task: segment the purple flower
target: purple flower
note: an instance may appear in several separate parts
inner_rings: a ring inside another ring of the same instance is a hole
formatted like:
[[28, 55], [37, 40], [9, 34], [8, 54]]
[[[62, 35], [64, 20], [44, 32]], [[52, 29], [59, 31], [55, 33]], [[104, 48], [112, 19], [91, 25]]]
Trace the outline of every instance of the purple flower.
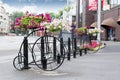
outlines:
[[31, 21], [31, 25], [34, 25], [35, 23], [33, 18]]
[[38, 18], [40, 17], [40, 14], [35, 16]]
[[31, 16], [34, 16], [34, 14], [31, 14]]
[[34, 27], [32, 26], [27, 26], [27, 28], [32, 29]]
[[51, 18], [50, 14], [46, 13], [45, 16], [49, 22], [51, 22]]
[[31, 14], [28, 15], [31, 16]]
[[14, 30], [14, 26], [11, 26], [11, 29]]
[[42, 14], [39, 15], [43, 18], [44, 16], [43, 12]]
[[43, 28], [45, 27], [41, 26], [40, 25], [39, 30], [43, 31], [45, 29]]

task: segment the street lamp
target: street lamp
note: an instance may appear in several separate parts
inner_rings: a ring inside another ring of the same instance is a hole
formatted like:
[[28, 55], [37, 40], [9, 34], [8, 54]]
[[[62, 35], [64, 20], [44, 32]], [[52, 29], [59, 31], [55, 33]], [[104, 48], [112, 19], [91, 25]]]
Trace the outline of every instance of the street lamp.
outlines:
[[[99, 30], [101, 30], [100, 26], [101, 28], [101, 0], [98, 0], [98, 10], [97, 15], [97, 19], [98, 25], [97, 23], [98, 29]], [[98, 33], [97, 38], [98, 41], [101, 41], [100, 33]]]
[[76, 0], [76, 28], [80, 27], [80, 0]]

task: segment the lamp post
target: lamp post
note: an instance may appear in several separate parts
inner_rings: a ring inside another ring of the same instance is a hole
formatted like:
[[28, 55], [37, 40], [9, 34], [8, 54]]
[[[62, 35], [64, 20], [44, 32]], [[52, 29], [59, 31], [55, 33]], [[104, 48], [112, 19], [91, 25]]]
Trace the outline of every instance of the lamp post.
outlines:
[[[97, 19], [98, 25], [97, 23], [98, 29], [99, 30], [101, 30], [100, 26], [101, 28], [101, 0], [98, 0], [98, 10], [97, 15]], [[97, 38], [98, 41], [101, 41], [100, 33], [98, 33]]]
[[80, 0], [76, 0], [76, 28], [80, 27]]

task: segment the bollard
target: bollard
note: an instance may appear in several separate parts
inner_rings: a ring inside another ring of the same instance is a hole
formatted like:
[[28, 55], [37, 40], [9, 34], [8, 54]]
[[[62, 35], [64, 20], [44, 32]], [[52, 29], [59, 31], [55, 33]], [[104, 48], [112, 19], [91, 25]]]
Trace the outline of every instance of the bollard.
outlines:
[[85, 47], [84, 51], [86, 55], [87, 53], [87, 49]]
[[72, 42], [72, 49], [74, 49], [74, 27], [72, 27], [72, 36], [71, 34]]
[[76, 49], [77, 47], [76, 42], [76, 38], [74, 38], [73, 42], [74, 40], [74, 47], [73, 51], [74, 49], [73, 54], [73, 58], [76, 58]]
[[23, 51], [25, 59], [24, 60], [24, 65], [23, 69], [29, 69], [31, 67], [28, 67], [28, 42], [27, 37], [24, 37], [23, 47]]
[[61, 62], [61, 57], [59, 53], [57, 56], [57, 64], [60, 64]]
[[44, 70], [47, 69], [47, 61], [46, 57], [43, 57], [41, 61], [42, 63], [42, 67]]
[[43, 59], [44, 55], [44, 39], [45, 38], [41, 37], [41, 61]]
[[63, 55], [63, 38], [60, 38], [60, 51], [62, 57]]
[[71, 48], [70, 42], [70, 38], [68, 38], [68, 51], [67, 56], [67, 60], [70, 60], [71, 58], [71, 50], [70, 46]]
[[53, 43], [53, 59], [56, 60], [56, 38], [54, 36]]
[[82, 49], [80, 49], [79, 52], [80, 52], [80, 56], [82, 56]]

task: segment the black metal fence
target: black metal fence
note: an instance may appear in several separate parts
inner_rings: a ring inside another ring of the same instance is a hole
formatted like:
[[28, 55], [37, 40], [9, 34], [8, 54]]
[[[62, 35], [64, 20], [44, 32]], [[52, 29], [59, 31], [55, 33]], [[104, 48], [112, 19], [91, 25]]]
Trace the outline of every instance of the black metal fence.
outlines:
[[[81, 56], [84, 54], [82, 53], [87, 54], [87, 50], [86, 48], [82, 49], [79, 48], [80, 46], [86, 42], [90, 43], [89, 35], [85, 34], [87, 35], [83, 35], [81, 36], [75, 35], [73, 31], [69, 31], [71, 32], [64, 30], [63, 29], [60, 33], [59, 38], [57, 38], [53, 36], [47, 35], [40, 37], [33, 43], [31, 44], [33, 45], [30, 51], [32, 55], [33, 61], [32, 60], [29, 64], [28, 58], [29, 54], [28, 52], [29, 48], [28, 50], [30, 44], [28, 43], [28, 39], [27, 39], [31, 33], [26, 37], [24, 39], [19, 51], [18, 56], [14, 58], [13, 63], [14, 67], [19, 70], [28, 69], [31, 67], [29, 66], [32, 62], [32, 64], [37, 66], [38, 68], [48, 71], [50, 71], [58, 69], [62, 64], [65, 58], [66, 59], [70, 61], [71, 60], [71, 56], [73, 56], [73, 58], [76, 58], [77, 54], [79, 54]], [[16, 59], [18, 61], [17, 65], [22, 65], [23, 67], [21, 68], [17, 67], [15, 61], [16, 63]], [[36, 48], [36, 44], [38, 49], [34, 49]], [[21, 48], [23, 45], [23, 51]], [[22, 60], [22, 55], [23, 57], [24, 60]]]

